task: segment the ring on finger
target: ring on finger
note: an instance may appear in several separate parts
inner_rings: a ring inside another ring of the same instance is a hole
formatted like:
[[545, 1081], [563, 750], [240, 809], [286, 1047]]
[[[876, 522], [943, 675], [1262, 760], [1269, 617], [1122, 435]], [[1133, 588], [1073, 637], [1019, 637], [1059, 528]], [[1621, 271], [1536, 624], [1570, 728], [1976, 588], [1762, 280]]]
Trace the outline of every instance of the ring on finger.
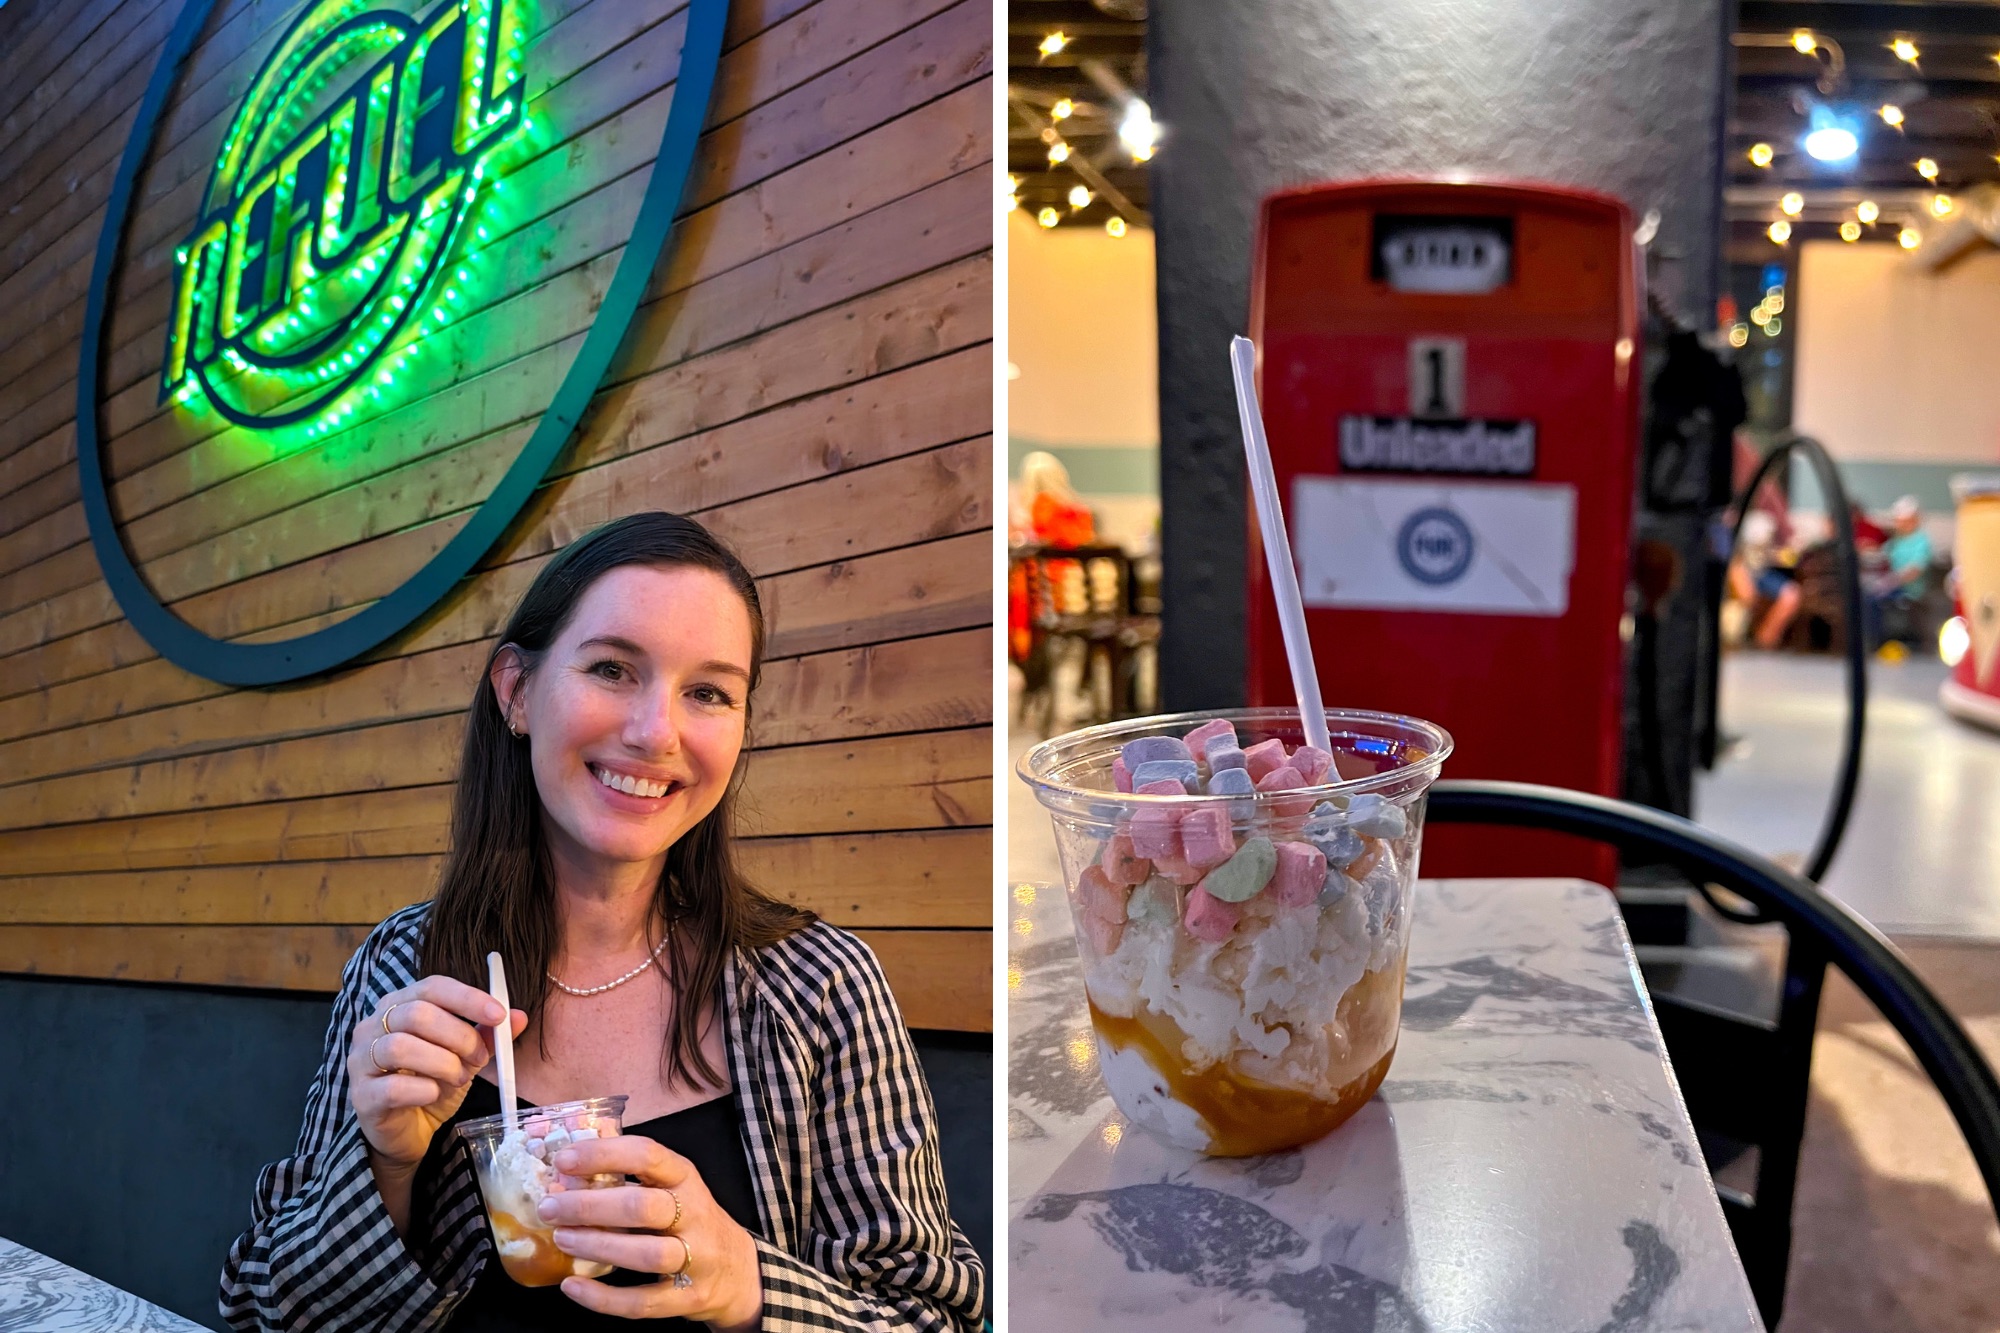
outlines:
[[682, 1203], [676, 1191], [669, 1189], [667, 1191], [673, 1200], [675, 1207], [673, 1217], [664, 1229], [668, 1232], [674, 1232], [681, 1223], [683, 1215]]
[[378, 1071], [385, 1075], [392, 1074], [398, 1071], [382, 1064], [376, 1050], [376, 1046], [384, 1037], [378, 1036], [371, 1040], [369, 1051], [371, 1059]]
[[393, 1031], [390, 1025], [391, 1017], [395, 1009], [408, 1002], [404, 1001], [398, 1001], [388, 1006], [381, 1015], [381, 1022], [384, 1035], [390, 1035]]
[[672, 1283], [675, 1288], [684, 1289], [693, 1286], [693, 1280], [689, 1272], [692, 1260], [691, 1248], [684, 1236], [677, 1235], [673, 1237], [683, 1245], [683, 1261], [676, 1271], [663, 1275], [672, 1279]]

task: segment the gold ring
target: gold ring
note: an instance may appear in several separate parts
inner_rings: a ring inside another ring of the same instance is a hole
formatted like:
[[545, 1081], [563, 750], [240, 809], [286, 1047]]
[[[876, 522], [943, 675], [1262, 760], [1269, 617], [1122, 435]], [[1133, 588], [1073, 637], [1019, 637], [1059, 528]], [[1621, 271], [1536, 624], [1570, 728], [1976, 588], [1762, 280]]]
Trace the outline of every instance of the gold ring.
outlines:
[[690, 1288], [693, 1284], [693, 1280], [688, 1271], [692, 1261], [691, 1248], [684, 1237], [677, 1235], [673, 1237], [683, 1245], [683, 1261], [677, 1270], [664, 1276], [671, 1278], [676, 1288]]
[[390, 1019], [395, 1009], [408, 1001], [400, 1001], [392, 1004], [381, 1014], [381, 1022], [384, 1035], [390, 1035], [393, 1031], [390, 1025]]
[[683, 1217], [682, 1203], [676, 1191], [669, 1189], [667, 1190], [675, 1205], [675, 1211], [673, 1217], [664, 1230], [672, 1233], [679, 1225]]
[[376, 1052], [376, 1046], [383, 1037], [377, 1036], [371, 1040], [369, 1049], [371, 1060], [375, 1065], [378, 1071], [386, 1075], [396, 1071], [382, 1065]]

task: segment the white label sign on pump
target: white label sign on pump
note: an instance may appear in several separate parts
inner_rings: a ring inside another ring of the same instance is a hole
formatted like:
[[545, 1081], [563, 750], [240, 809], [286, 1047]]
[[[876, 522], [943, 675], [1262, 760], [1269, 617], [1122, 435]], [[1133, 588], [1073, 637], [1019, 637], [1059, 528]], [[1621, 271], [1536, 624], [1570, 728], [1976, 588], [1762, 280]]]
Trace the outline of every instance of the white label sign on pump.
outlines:
[[1559, 617], [1567, 612], [1569, 580], [1575, 564], [1575, 487], [1559, 483], [1440, 482], [1307, 475], [1295, 479], [1288, 513], [1303, 599], [1308, 607], [1459, 611]]

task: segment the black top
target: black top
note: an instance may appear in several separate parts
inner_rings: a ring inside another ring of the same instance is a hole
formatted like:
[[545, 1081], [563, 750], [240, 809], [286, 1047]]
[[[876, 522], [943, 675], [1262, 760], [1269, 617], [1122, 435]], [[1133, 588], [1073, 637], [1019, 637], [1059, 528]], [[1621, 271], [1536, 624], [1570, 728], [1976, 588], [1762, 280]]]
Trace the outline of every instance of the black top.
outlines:
[[[742, 1120], [734, 1091], [644, 1123], [623, 1126], [624, 1134], [648, 1137], [691, 1161], [716, 1202], [742, 1227], [761, 1235], [752, 1179], [742, 1139]], [[706, 1326], [679, 1318], [637, 1321], [600, 1314], [574, 1302], [556, 1286], [529, 1289], [508, 1278], [496, 1256], [490, 1255], [472, 1290], [447, 1326], [454, 1333], [547, 1333], [551, 1331], [655, 1329], [705, 1333]], [[462, 1106], [434, 1137], [419, 1177], [435, 1180], [455, 1139], [454, 1128], [460, 1121], [500, 1114], [499, 1090], [483, 1079], [474, 1079]], [[616, 1269], [598, 1280], [616, 1287], [662, 1281], [661, 1276]], [[521, 1109], [532, 1109], [532, 1104], [522, 1100]]]

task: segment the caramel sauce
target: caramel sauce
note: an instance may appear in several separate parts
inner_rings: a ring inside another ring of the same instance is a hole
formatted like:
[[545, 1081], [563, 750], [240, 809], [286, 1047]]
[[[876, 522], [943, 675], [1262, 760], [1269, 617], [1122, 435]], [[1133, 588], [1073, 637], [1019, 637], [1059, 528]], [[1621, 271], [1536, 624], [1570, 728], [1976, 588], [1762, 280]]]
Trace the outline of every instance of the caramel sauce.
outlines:
[[[1196, 1072], [1180, 1053], [1187, 1037], [1175, 1021], [1143, 1006], [1134, 1018], [1112, 1017], [1090, 1002], [1090, 1020], [1101, 1038], [1115, 1048], [1138, 1048], [1166, 1083], [1175, 1100], [1198, 1113], [1212, 1130], [1208, 1155], [1227, 1157], [1252, 1156], [1298, 1146], [1325, 1136], [1352, 1116], [1374, 1095], [1393, 1061], [1404, 975], [1401, 959], [1393, 968], [1367, 973], [1340, 998], [1337, 1013], [1346, 1051], [1363, 1053], [1386, 1046], [1380, 1056], [1339, 1088], [1332, 1100], [1248, 1078], [1225, 1061]], [[1328, 1029], [1327, 1040], [1334, 1040], [1335, 1029]]]
[[[597, 1276], [610, 1271], [610, 1266], [591, 1261], [576, 1260], [556, 1247], [550, 1229], [527, 1226], [508, 1212], [488, 1209], [496, 1240], [496, 1252], [504, 1271], [518, 1284], [529, 1287], [552, 1286], [573, 1275]], [[519, 1241], [529, 1242], [533, 1247], [532, 1253], [522, 1257], [510, 1257], [503, 1247]]]

